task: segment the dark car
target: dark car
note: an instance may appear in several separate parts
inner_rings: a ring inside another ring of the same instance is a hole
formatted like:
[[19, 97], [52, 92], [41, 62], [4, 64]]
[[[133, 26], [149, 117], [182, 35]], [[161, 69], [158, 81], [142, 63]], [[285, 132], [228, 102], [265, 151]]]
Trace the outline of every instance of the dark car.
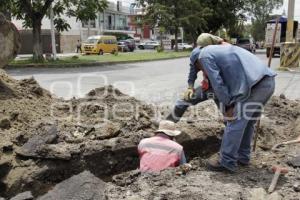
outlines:
[[118, 42], [121, 42], [125, 44], [128, 48], [130, 52], [133, 52], [134, 51], [136, 47], [135, 42], [133, 39], [129, 39], [125, 40], [121, 40]]
[[242, 38], [240, 39], [238, 39], [236, 45], [249, 51], [253, 53], [257, 52], [256, 51], [256, 46], [252, 39]]
[[131, 51], [130, 48], [129, 48], [127, 43], [123, 41], [120, 41], [117, 43], [118, 47], [118, 51], [121, 52], [127, 52]]

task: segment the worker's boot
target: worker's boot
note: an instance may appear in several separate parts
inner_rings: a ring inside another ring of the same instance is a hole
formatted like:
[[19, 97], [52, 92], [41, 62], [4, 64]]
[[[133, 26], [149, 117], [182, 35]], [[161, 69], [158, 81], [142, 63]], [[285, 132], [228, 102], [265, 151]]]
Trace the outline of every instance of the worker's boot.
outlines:
[[234, 171], [228, 169], [221, 165], [220, 161], [220, 157], [218, 153], [217, 155], [213, 155], [207, 162], [207, 166], [208, 170], [212, 171], [225, 172], [233, 173]]
[[186, 109], [179, 109], [179, 108], [175, 106], [173, 112], [170, 113], [166, 118], [166, 120], [173, 121], [175, 123], [177, 123], [183, 115], [185, 113]]

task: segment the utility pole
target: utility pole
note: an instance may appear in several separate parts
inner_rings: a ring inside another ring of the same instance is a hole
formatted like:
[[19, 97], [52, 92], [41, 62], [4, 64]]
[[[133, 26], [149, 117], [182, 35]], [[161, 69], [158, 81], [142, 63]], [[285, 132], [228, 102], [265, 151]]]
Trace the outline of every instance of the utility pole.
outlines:
[[287, 38], [286, 41], [289, 42], [293, 42], [293, 37], [294, 21], [294, 16], [295, 4], [295, 0], [289, 0], [288, 3], [288, 15], [287, 30], [286, 34]]
[[56, 44], [55, 37], [55, 36], [54, 19], [53, 21], [54, 16], [52, 4], [50, 7], [50, 16], [51, 32], [51, 39], [52, 47], [53, 59], [56, 60], [57, 60]]

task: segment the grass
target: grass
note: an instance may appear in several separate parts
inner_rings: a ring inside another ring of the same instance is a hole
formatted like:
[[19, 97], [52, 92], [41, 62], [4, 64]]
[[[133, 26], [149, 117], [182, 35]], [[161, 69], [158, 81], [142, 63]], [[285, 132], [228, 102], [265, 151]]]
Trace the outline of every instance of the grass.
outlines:
[[128, 62], [151, 61], [155, 60], [168, 59], [184, 57], [190, 56], [190, 52], [185, 51], [181, 52], [161, 52], [159, 53], [155, 51], [151, 52], [118, 53], [117, 55], [107, 54], [101, 56], [97, 55], [84, 55], [72, 57], [63, 57], [58, 60], [54, 61], [51, 61], [35, 62], [31, 59], [17, 60], [12, 61], [9, 66], [57, 66], [72, 65], [72, 64], [76, 65], [94, 63], [111, 63]]

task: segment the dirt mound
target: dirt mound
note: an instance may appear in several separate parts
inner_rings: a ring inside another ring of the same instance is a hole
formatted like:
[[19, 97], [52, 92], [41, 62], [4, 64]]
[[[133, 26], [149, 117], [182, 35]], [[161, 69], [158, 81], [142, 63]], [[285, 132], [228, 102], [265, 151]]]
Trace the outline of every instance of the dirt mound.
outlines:
[[0, 50], [1, 48], [0, 57], [0, 68], [1, 68], [7, 64], [16, 57], [17, 54], [21, 46], [20, 43], [20, 36], [18, 31], [16, 27], [10, 22], [5, 19], [4, 15], [0, 12]]
[[[163, 117], [170, 109], [166, 107], [159, 107], [147, 104], [124, 94], [111, 86], [102, 87], [90, 91], [85, 98], [68, 100], [56, 99], [38, 85], [34, 79], [29, 79], [18, 81], [11, 78], [0, 70], [1, 89], [0, 94], [0, 137], [3, 138], [0, 142], [0, 196], [10, 197], [25, 191], [31, 191], [35, 197], [44, 195], [58, 183], [68, 179], [75, 175], [87, 170], [99, 178], [109, 182], [105, 194], [107, 199], [148, 199], [153, 196], [159, 199], [181, 199], [189, 197], [193, 199], [214, 199], [223, 197], [235, 199], [245, 199], [253, 187], [261, 187], [266, 188], [272, 175], [267, 171], [268, 167], [281, 161], [283, 165], [296, 154], [300, 154], [294, 146], [282, 149], [279, 153], [272, 153], [270, 149], [275, 143], [294, 138], [299, 132], [300, 102], [274, 97], [267, 106], [260, 131], [259, 148], [257, 152], [253, 154], [253, 163], [250, 168], [242, 169], [236, 176], [231, 176], [207, 172], [204, 165], [206, 158], [218, 151], [224, 126], [222, 119], [216, 111], [214, 103], [209, 101], [195, 107], [190, 108], [183, 118], [177, 125], [184, 133], [176, 139], [184, 146], [188, 159], [193, 164], [193, 170], [185, 175], [181, 173], [176, 175], [179, 168], [163, 171], [160, 176], [145, 176], [136, 171], [131, 171], [138, 167], [138, 156], [136, 148], [139, 141], [143, 138], [152, 136], [156, 126], [154, 121]], [[281, 194], [292, 198], [294, 194], [290, 188], [297, 180], [297, 173], [291, 168], [291, 172], [282, 185]], [[218, 186], [218, 192], [213, 189], [214, 186]]]

